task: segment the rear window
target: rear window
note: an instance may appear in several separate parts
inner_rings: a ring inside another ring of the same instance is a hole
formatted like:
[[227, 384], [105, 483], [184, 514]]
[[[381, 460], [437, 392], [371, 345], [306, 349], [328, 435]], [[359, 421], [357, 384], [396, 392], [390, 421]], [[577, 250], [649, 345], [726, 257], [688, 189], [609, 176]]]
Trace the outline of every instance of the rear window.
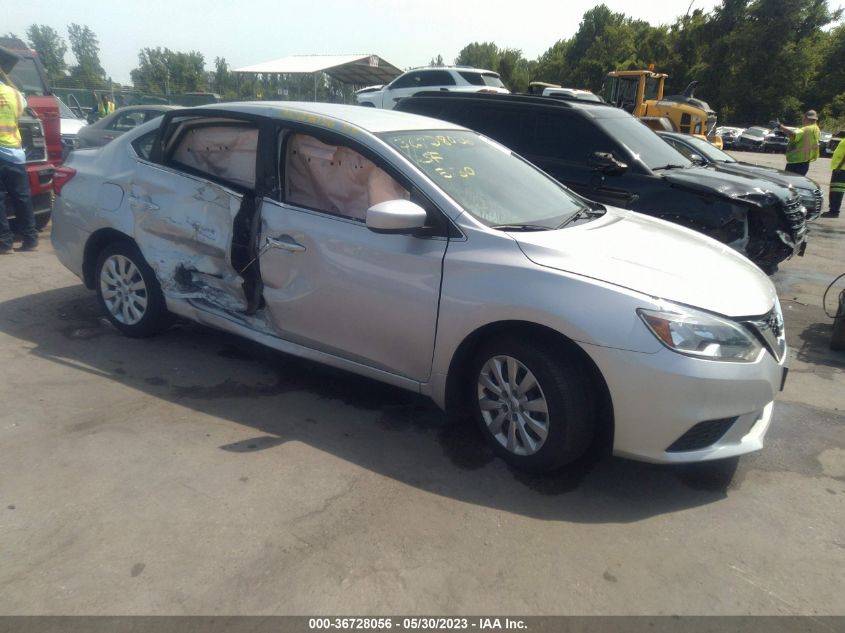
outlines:
[[459, 71], [459, 75], [469, 83], [472, 85], [494, 87], [503, 88], [505, 87], [499, 76], [494, 73], [484, 73], [464, 71]]

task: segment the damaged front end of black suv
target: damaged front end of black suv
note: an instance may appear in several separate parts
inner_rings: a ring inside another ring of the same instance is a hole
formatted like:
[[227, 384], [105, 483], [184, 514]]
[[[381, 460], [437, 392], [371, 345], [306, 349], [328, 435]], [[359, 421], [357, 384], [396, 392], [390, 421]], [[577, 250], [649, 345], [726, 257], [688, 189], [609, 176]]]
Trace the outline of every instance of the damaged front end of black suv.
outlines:
[[679, 195], [684, 190], [697, 193], [696, 199], [687, 199], [684, 211], [671, 214], [655, 213], [659, 217], [687, 226], [725, 243], [745, 255], [767, 273], [773, 273], [780, 263], [796, 255], [803, 256], [806, 247], [808, 231], [804, 209], [796, 189], [767, 183], [765, 190], [754, 180], [719, 174], [718, 178], [702, 177], [699, 167], [667, 173], [663, 177]]

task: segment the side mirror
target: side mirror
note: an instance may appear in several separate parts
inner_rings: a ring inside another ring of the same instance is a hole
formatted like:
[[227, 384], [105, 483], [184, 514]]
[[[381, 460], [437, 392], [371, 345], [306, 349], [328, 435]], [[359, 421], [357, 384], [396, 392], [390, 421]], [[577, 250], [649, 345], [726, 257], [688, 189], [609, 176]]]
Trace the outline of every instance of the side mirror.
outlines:
[[594, 169], [609, 174], [617, 174], [622, 173], [628, 169], [628, 165], [616, 159], [611, 153], [599, 152], [594, 152], [588, 160], [588, 164]]
[[701, 166], [706, 165], [707, 161], [701, 156], [697, 154], [690, 154], [689, 159], [693, 164]]
[[369, 208], [366, 213], [366, 225], [372, 232], [388, 234], [405, 234], [421, 229], [426, 225], [427, 217], [426, 211], [418, 205], [405, 199], [396, 199], [379, 203]]

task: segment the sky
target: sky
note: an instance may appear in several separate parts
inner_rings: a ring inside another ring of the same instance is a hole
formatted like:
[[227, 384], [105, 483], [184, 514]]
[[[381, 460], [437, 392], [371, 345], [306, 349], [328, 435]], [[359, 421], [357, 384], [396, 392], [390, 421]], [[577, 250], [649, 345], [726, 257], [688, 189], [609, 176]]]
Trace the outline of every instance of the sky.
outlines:
[[[525, 57], [533, 60], [559, 40], [573, 36], [585, 11], [597, 3], [584, 0], [519, 0], [507, 3], [480, 2], [475, 0], [323, 0], [290, 2], [283, 0], [77, 0], [61, 2], [54, 0], [3, 0], [1, 35], [11, 31], [22, 38], [31, 24], [52, 26], [67, 42], [67, 24], [88, 25], [99, 38], [101, 63], [112, 80], [129, 85], [130, 71], [138, 65], [138, 52], [143, 48], [166, 47], [179, 52], [198, 51], [204, 55], [207, 69], [212, 70], [215, 57], [224, 57], [233, 69], [296, 54], [376, 54], [401, 69], [424, 65], [439, 54], [450, 64], [467, 43], [491, 41], [500, 47], [521, 49]], [[710, 11], [720, 0], [603, 0], [613, 10], [655, 24], [669, 24], [692, 8]], [[65, 60], [70, 64], [76, 63], [69, 49]], [[497, 5], [514, 7], [508, 10], [496, 9]]]

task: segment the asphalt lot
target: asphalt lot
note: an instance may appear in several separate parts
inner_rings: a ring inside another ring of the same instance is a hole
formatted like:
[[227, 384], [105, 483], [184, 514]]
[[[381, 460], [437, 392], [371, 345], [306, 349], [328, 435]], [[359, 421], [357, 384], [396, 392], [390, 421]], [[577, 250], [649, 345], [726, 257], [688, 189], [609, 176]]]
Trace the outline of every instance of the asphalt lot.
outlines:
[[[45, 233], [40, 252], [0, 257], [0, 359], [0, 614], [841, 614], [845, 612], [845, 353], [828, 350], [831, 322], [820, 307], [823, 288], [845, 268], [845, 220], [821, 219], [814, 224], [806, 256], [786, 262], [775, 276], [794, 357], [785, 391], [781, 394], [765, 450], [733, 462], [693, 468], [670, 468], [608, 458], [586, 473], [531, 477], [509, 469], [485, 448], [473, 427], [448, 423], [432, 404], [411, 394], [265, 350], [230, 336], [186, 323], [152, 340], [129, 340], [104, 323], [93, 294], [55, 260]], [[827, 187], [829, 159], [821, 159], [810, 174]], [[783, 156], [746, 155], [757, 161], [782, 165]]]

